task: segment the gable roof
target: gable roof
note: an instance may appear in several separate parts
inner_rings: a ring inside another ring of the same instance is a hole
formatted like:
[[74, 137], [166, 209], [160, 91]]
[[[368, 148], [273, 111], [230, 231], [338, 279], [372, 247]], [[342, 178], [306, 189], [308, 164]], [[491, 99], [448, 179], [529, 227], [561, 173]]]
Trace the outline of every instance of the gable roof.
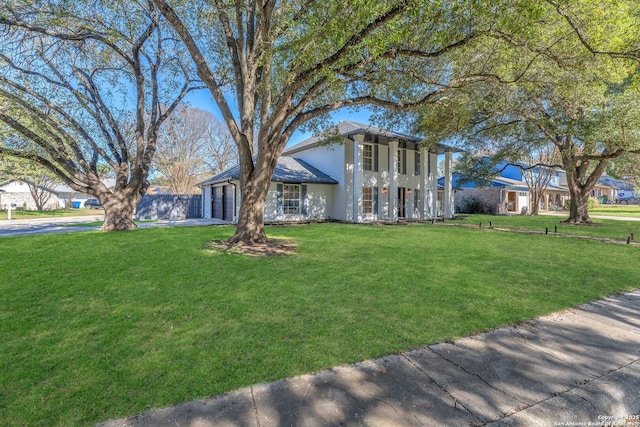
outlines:
[[393, 139], [406, 140], [414, 142], [419, 142], [416, 138], [406, 135], [394, 132], [388, 131], [372, 126], [351, 121], [340, 121], [338, 124], [332, 127], [325, 132], [311, 137], [298, 143], [286, 150], [283, 154], [288, 155], [314, 147], [331, 137], [338, 136], [348, 137], [357, 134], [368, 134], [387, 137]]
[[621, 190], [630, 190], [634, 187], [629, 183], [622, 180], [616, 179], [612, 177], [605, 174], [600, 177], [597, 182], [597, 186], [605, 187], [607, 186], [611, 188], [615, 188]]
[[[501, 187], [513, 191], [529, 191], [529, 188], [526, 182], [501, 176], [496, 176], [489, 181], [487, 187]], [[548, 182], [546, 189], [547, 190], [567, 192], [570, 190], [566, 187], [549, 183]], [[458, 181], [460, 174], [456, 172], [453, 179], [460, 188], [470, 188], [476, 185], [469, 185], [472, 183], [467, 183], [460, 185]], [[439, 184], [443, 184], [444, 177], [439, 178]]]
[[[316, 147], [324, 142], [329, 138], [337, 136], [341, 136], [346, 138], [358, 134], [371, 135], [375, 137], [380, 137], [388, 139], [396, 139], [399, 141], [411, 142], [417, 144], [421, 142], [421, 139], [408, 135], [396, 132], [386, 130], [373, 126], [346, 120], [348, 121], [342, 121], [325, 132], [311, 137], [298, 143], [284, 151], [283, 155], [291, 155], [304, 150]], [[442, 144], [437, 144], [437, 152], [441, 153], [445, 151], [461, 151], [461, 150]]]
[[[300, 159], [287, 156], [281, 156], [278, 160], [276, 167], [270, 181], [289, 183], [307, 183], [330, 184], [338, 184], [338, 182], [329, 176]], [[209, 179], [198, 184], [199, 187], [228, 181], [233, 179], [240, 180], [240, 171], [239, 164], [220, 173]]]

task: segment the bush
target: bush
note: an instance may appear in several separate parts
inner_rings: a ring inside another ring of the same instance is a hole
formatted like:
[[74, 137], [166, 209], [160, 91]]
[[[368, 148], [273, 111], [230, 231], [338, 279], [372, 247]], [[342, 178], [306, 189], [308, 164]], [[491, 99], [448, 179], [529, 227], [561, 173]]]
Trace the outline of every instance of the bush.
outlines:
[[[590, 197], [588, 200], [588, 208], [589, 210], [594, 208], [598, 206], [600, 206], [600, 202], [597, 198]], [[571, 200], [565, 200], [565, 209], [569, 210], [571, 205]]]
[[470, 197], [463, 198], [458, 206], [456, 206], [456, 211], [460, 213], [473, 214], [495, 214], [495, 208], [476, 198], [472, 196]]

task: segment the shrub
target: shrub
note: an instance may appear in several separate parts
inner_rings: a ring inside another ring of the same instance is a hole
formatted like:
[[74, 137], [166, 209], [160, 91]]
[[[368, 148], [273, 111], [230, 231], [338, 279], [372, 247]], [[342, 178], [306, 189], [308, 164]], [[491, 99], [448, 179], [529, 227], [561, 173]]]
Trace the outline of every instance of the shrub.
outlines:
[[[600, 206], [600, 202], [597, 198], [590, 197], [588, 200], [588, 209], [592, 209], [598, 206]], [[565, 209], [570, 209], [571, 204], [571, 200], [565, 200]]]
[[495, 208], [489, 205], [483, 201], [472, 196], [461, 199], [460, 204], [456, 207], [456, 211], [460, 213], [475, 214], [495, 214]]

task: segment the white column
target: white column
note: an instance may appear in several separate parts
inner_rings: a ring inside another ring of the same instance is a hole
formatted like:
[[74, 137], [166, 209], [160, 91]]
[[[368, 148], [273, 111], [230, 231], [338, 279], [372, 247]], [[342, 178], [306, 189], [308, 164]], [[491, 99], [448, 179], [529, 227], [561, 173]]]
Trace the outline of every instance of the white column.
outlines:
[[429, 216], [433, 218], [437, 217], [437, 196], [438, 192], [437, 177], [437, 153], [429, 153], [429, 173], [428, 182], [429, 180], [428, 189], [429, 193], [428, 200], [428, 204]]
[[420, 189], [419, 212], [419, 218], [424, 220], [430, 218], [429, 205], [429, 178], [428, 174], [429, 168], [429, 154], [426, 148], [421, 147], [419, 151], [420, 155]]
[[391, 221], [396, 222], [398, 221], [398, 211], [397, 207], [398, 195], [398, 171], [397, 167], [398, 161], [398, 140], [393, 140], [389, 142], [389, 173], [390, 177], [389, 196], [389, 217]]
[[363, 141], [364, 135], [354, 135], [353, 148], [353, 222], [360, 223], [362, 208], [361, 193], [362, 171], [362, 159]]
[[208, 219], [212, 218], [212, 213], [211, 209], [212, 203], [212, 186], [208, 185], [202, 188], [202, 210], [203, 218], [208, 218]]
[[444, 183], [443, 206], [443, 210], [445, 218], [454, 218], [454, 194], [452, 188], [452, 151], [445, 151], [444, 176]]

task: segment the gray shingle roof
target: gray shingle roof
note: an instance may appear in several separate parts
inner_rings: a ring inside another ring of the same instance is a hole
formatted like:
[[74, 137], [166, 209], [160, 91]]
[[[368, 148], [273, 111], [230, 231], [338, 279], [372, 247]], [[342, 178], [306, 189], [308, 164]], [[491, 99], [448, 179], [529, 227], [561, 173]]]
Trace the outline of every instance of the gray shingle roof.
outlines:
[[[358, 134], [372, 135], [389, 139], [396, 139], [400, 141], [406, 141], [414, 143], [420, 143], [421, 139], [408, 135], [396, 132], [384, 130], [374, 126], [359, 123], [351, 121], [340, 121], [337, 125], [332, 127], [324, 133], [311, 137], [285, 150], [284, 155], [291, 155], [304, 150], [314, 147], [332, 137], [338, 136], [347, 137]], [[430, 149], [441, 154], [447, 151], [461, 152], [462, 150], [439, 143]]]
[[339, 135], [345, 137], [357, 134], [367, 134], [383, 136], [390, 138], [418, 142], [419, 140], [411, 136], [381, 129], [373, 126], [350, 121], [340, 121], [337, 125], [332, 127], [324, 133], [313, 136], [285, 150], [284, 155], [295, 153], [314, 146], [319, 143], [333, 136]]
[[[295, 183], [337, 184], [338, 182], [329, 176], [312, 166], [302, 160], [286, 156], [281, 156], [273, 173], [271, 180], [276, 182]], [[240, 180], [240, 171], [239, 164], [205, 181], [198, 184], [199, 186], [203, 186], [228, 181], [232, 179]]]

